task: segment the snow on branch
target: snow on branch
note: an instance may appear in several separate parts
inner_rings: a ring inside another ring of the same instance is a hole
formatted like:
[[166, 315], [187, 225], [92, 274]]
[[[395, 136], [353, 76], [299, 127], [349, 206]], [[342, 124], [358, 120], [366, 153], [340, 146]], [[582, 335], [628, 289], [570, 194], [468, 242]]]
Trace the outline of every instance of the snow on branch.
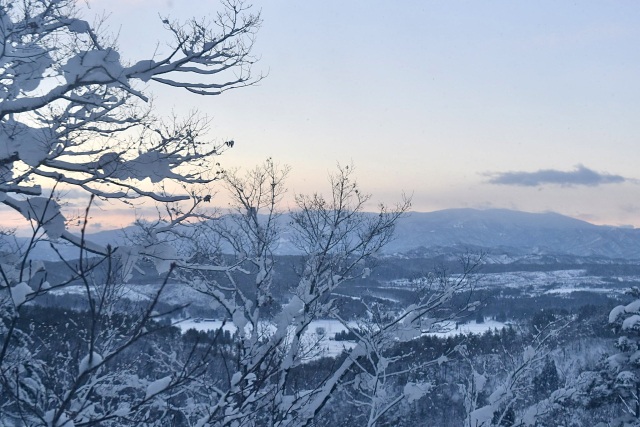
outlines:
[[[213, 159], [234, 144], [212, 142], [208, 137], [208, 119], [194, 112], [184, 118], [159, 119], [153, 116], [146, 87], [140, 87], [147, 82], [178, 87], [200, 94], [217, 95], [227, 90], [253, 84], [261, 78], [252, 76], [251, 69], [256, 60], [252, 55], [253, 40], [260, 25], [260, 16], [241, 1], [222, 1], [220, 12], [210, 19], [200, 18], [181, 23], [164, 19], [163, 23], [173, 42], [167, 56], [141, 59], [130, 64], [99, 25], [95, 28], [82, 18], [74, 0], [42, 0], [36, 1], [0, 3], [0, 32], [3, 36], [0, 47], [0, 202], [20, 212], [31, 220], [39, 220], [37, 197], [30, 208], [12, 195], [42, 197], [42, 186], [34, 181], [56, 183], [65, 188], [75, 188], [99, 198], [128, 201], [139, 199], [168, 203], [191, 199], [196, 192], [189, 188], [217, 180], [222, 172]], [[50, 224], [45, 228], [50, 237], [67, 239], [68, 233], [61, 225], [63, 218], [57, 206], [48, 210], [61, 219], [43, 218]], [[166, 192], [166, 182], [173, 182], [182, 192], [177, 194]]]

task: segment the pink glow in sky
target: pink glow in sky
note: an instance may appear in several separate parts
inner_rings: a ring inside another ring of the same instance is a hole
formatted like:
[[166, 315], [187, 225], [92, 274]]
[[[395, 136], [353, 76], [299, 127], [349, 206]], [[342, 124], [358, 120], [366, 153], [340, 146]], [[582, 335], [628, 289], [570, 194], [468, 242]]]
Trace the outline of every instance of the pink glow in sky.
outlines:
[[[262, 58], [255, 69], [269, 74], [259, 85], [212, 98], [193, 96], [177, 89], [152, 87], [159, 112], [184, 114], [195, 108], [213, 117], [212, 138], [236, 140], [236, 146], [219, 160], [227, 167], [250, 167], [270, 156], [293, 167], [290, 184], [292, 191], [307, 192], [325, 188], [325, 176], [337, 162], [356, 164], [362, 187], [374, 194], [374, 199], [393, 204], [403, 191], [413, 195], [414, 209], [424, 211], [457, 207], [495, 207], [534, 211], [553, 211], [599, 223], [640, 225], [640, 186], [637, 181], [640, 156], [640, 61], [636, 51], [640, 43], [640, 10], [635, 2], [541, 2], [329, 1], [288, 2], [276, 0], [257, 4], [264, 20], [254, 50]], [[169, 0], [92, 0], [86, 15], [106, 13], [126, 58], [138, 60], [165, 46], [160, 15], [178, 19], [215, 13], [217, 1]], [[620, 176], [618, 182], [594, 181], [585, 186], [573, 174], [581, 166], [601, 177]], [[544, 170], [569, 178], [567, 183], [544, 180]], [[506, 172], [514, 179], [508, 185], [488, 182]], [[518, 185], [518, 178], [530, 183], [532, 177], [543, 177], [537, 186]]]

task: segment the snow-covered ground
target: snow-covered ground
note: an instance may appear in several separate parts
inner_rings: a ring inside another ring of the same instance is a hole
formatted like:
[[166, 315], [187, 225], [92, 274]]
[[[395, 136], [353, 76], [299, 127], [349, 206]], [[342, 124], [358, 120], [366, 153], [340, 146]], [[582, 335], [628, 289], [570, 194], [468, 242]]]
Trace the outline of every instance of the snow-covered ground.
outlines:
[[613, 289], [609, 288], [596, 288], [582, 287], [568, 288], [562, 287], [564, 288], [559, 288], [547, 290], [544, 294], [566, 294], [574, 292], [584, 292], [605, 293], [611, 293]]
[[[586, 269], [572, 269], [570, 270], [538, 271], [518, 271], [494, 273], [481, 273], [477, 275], [476, 289], [518, 289], [530, 295], [553, 294], [566, 294], [577, 291], [600, 293], [623, 293], [631, 286], [640, 286], [640, 276], [610, 277], [589, 274]], [[412, 288], [413, 282], [407, 279], [396, 279], [386, 283], [384, 287], [389, 288]]]
[[221, 328], [225, 331], [229, 331], [231, 334], [235, 333], [237, 329], [235, 325], [231, 321], [225, 322], [221, 320], [205, 319], [207, 320], [197, 319], [186, 319], [184, 320], [179, 320], [174, 324], [178, 326], [184, 334], [187, 330], [194, 329], [198, 331], [204, 331], [217, 330]]
[[[355, 343], [347, 341], [335, 341], [335, 334], [348, 330], [340, 321], [327, 319], [325, 320], [317, 320], [312, 322], [306, 332], [303, 339], [309, 346], [315, 347], [309, 360], [320, 357], [334, 357], [338, 355], [345, 349], [350, 349], [354, 347]], [[189, 319], [177, 321], [176, 326], [180, 327], [183, 333], [190, 329], [195, 329], [199, 331], [206, 331], [222, 329], [231, 333], [235, 333], [237, 328], [231, 321], [225, 322], [221, 320], [207, 319]], [[273, 326], [266, 324], [261, 326], [268, 332]]]
[[[348, 341], [335, 341], [336, 334], [348, 330], [340, 321], [328, 319], [312, 321], [303, 339], [308, 346], [314, 348], [310, 355], [309, 360], [315, 359], [319, 357], [334, 357], [338, 355], [344, 350], [353, 348], [356, 343]], [[438, 332], [429, 332], [428, 335], [446, 337], [461, 334], [482, 334], [488, 330], [501, 329], [505, 327], [504, 323], [488, 320], [483, 323], [472, 322], [456, 326], [455, 322], [442, 323], [437, 326]], [[222, 329], [234, 334], [238, 328], [231, 322], [224, 322], [220, 320], [208, 319], [188, 319], [179, 321], [175, 324], [180, 327], [183, 333], [190, 329], [201, 331], [206, 331]], [[273, 326], [264, 324], [265, 330], [269, 330]], [[357, 323], [355, 322], [349, 327], [357, 327]]]
[[629, 282], [640, 282], [640, 277], [630, 276], [623, 278], [613, 278], [589, 274], [587, 270], [579, 269], [571, 270], [541, 271], [521, 271], [485, 274], [479, 275], [478, 288], [518, 288], [534, 294], [549, 293], [568, 293], [577, 291], [596, 292], [615, 292], [627, 290]]
[[[187, 284], [179, 283], [168, 283], [161, 296], [160, 301], [170, 304], [187, 304], [196, 302], [196, 305], [207, 304], [214, 307], [216, 306], [214, 299], [199, 292]], [[159, 288], [160, 284], [145, 284], [125, 283], [127, 284], [116, 285], [119, 289], [120, 297], [128, 299], [132, 301], [147, 301], [152, 299]], [[50, 292], [55, 295], [73, 294], [86, 295], [86, 288], [82, 285], [68, 285]]]
[[504, 328], [507, 324], [493, 320], [485, 320], [484, 323], [480, 323], [472, 322], [464, 324], [460, 324], [456, 327], [455, 322], [449, 322], [439, 325], [442, 329], [441, 331], [428, 334], [442, 337], [446, 337], [461, 334], [465, 335], [470, 334], [481, 334], [489, 330], [499, 330]]
[[[519, 271], [495, 273], [482, 273], [477, 276], [476, 289], [509, 290], [519, 290], [523, 295], [536, 296], [546, 294], [552, 294], [561, 296], [570, 294], [574, 292], [585, 292], [619, 294], [624, 292], [632, 286], [640, 286], [640, 276], [610, 277], [590, 274], [584, 269], [572, 269], [570, 270], [542, 271]], [[170, 304], [188, 304], [194, 307], [205, 308], [216, 308], [217, 304], [214, 299], [197, 291], [187, 284], [170, 283], [165, 287], [160, 301]], [[402, 301], [393, 293], [401, 288], [404, 292], [411, 289], [415, 286], [413, 281], [406, 279], [396, 279], [368, 289], [367, 296], [397, 304]], [[134, 301], [150, 300], [158, 289], [159, 284], [142, 284], [128, 283], [121, 286], [122, 297]], [[87, 290], [82, 286], [73, 285], [50, 291], [55, 295], [74, 294], [84, 294]], [[343, 293], [335, 293], [333, 295], [358, 301], [363, 296], [355, 295], [347, 295]]]

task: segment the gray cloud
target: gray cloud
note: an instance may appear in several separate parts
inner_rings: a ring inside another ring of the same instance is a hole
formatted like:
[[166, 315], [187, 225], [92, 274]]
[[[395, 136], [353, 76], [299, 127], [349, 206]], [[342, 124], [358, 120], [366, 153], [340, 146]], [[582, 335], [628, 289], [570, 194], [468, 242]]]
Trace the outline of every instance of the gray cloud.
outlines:
[[604, 184], [622, 183], [630, 180], [622, 176], [596, 172], [582, 165], [577, 165], [573, 171], [564, 171], [549, 169], [540, 170], [533, 172], [515, 171], [499, 173], [489, 173], [490, 179], [487, 181], [492, 184], [535, 187], [546, 184], [565, 186], [590, 186], [592, 187]]

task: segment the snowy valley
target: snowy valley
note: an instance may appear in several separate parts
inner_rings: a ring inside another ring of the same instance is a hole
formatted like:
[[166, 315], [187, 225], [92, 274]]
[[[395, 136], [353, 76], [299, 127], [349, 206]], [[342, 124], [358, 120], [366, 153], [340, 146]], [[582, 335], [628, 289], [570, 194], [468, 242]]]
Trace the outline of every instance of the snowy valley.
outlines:
[[[449, 9], [454, 2], [366, 2], [264, 2], [264, 32], [280, 50], [280, 59], [260, 70], [262, 11], [241, 0], [206, 1], [0, 0], [0, 427], [377, 427], [640, 427], [640, 228], [596, 225], [556, 213], [534, 213], [503, 209], [450, 209], [422, 212], [444, 206], [526, 206], [539, 212], [550, 206], [583, 218], [634, 219], [640, 208], [629, 202], [639, 187], [630, 147], [637, 147], [637, 98], [627, 85], [636, 81], [637, 67], [618, 77], [612, 54], [621, 52], [626, 64], [638, 43], [619, 45], [618, 38], [636, 34], [638, 25], [589, 21], [577, 33], [612, 47], [589, 55], [609, 67], [582, 82], [575, 70], [594, 70], [592, 62], [573, 65], [563, 73], [539, 69], [528, 56], [544, 51], [564, 60], [580, 43], [573, 33], [543, 34], [553, 14], [521, 10], [528, 2], [513, 2], [506, 7], [467, 2], [460, 12]], [[322, 156], [355, 154], [365, 160], [364, 176], [384, 198], [382, 204], [359, 185], [360, 169]], [[562, 88], [601, 88], [600, 98], [589, 92], [571, 105], [550, 96], [556, 77]], [[499, 44], [504, 29], [529, 27], [512, 12], [528, 18], [540, 13], [530, 35]], [[619, 175], [576, 164], [582, 158], [623, 168]], [[619, 152], [580, 149], [590, 140], [620, 146]], [[271, 157], [271, 151], [299, 161], [298, 172]], [[107, 27], [112, 12], [134, 25]], [[238, 140], [226, 137], [230, 123], [240, 132]], [[545, 93], [525, 83], [542, 78]], [[357, 49], [343, 33], [367, 42]], [[607, 109], [572, 120], [595, 106]], [[392, 187], [402, 180], [415, 194]], [[236, 146], [241, 158], [226, 156]], [[485, 55], [494, 49], [506, 58]], [[299, 61], [312, 54], [312, 65]]]

